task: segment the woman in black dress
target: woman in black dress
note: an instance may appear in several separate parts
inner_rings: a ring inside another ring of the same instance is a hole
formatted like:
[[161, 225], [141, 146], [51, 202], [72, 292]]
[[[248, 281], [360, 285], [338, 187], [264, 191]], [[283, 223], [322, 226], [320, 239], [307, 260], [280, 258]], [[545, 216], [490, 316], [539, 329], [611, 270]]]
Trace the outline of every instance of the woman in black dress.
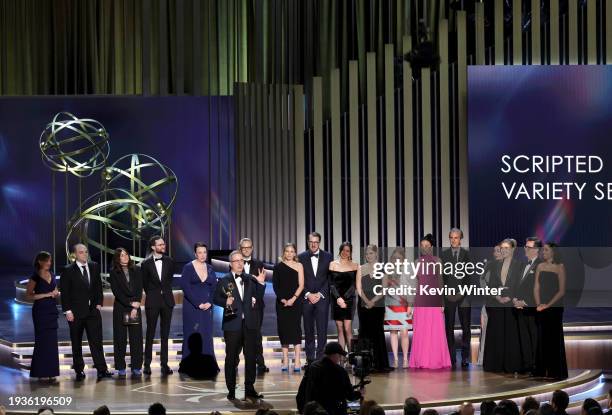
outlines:
[[493, 372], [517, 373], [523, 369], [523, 364], [518, 333], [518, 322], [512, 300], [517, 282], [520, 281], [522, 267], [520, 262], [513, 257], [516, 242], [510, 239], [506, 239], [499, 244], [502, 257], [501, 261], [497, 262], [491, 272], [489, 283], [489, 288], [502, 288], [502, 294], [488, 299], [487, 306], [488, 323], [487, 324], [483, 363], [483, 370]]
[[339, 258], [331, 262], [329, 267], [330, 289], [332, 308], [332, 317], [335, 321], [338, 332], [338, 341], [343, 348], [350, 347], [352, 336], [352, 322], [354, 311], [356, 284], [357, 279], [360, 278], [360, 269], [359, 265], [352, 261], [352, 246], [350, 242], [343, 242], [339, 248]]
[[537, 265], [534, 288], [534, 295], [537, 305], [538, 348], [536, 354], [536, 375], [555, 379], [566, 379], [568, 375], [563, 329], [563, 298], [565, 294], [566, 278], [565, 268], [558, 258], [558, 248], [556, 244], [549, 242], [542, 247], [542, 256], [543, 262]]
[[[124, 248], [117, 248], [114, 253], [110, 278], [111, 289], [115, 297], [113, 307], [113, 335], [115, 368], [118, 372], [119, 377], [126, 377], [126, 363], [125, 358], [128, 335], [129, 339], [131, 360], [130, 362], [132, 377], [138, 377], [142, 374], [141, 369], [143, 361], [143, 342], [141, 312], [140, 308], [143, 288], [143, 278], [139, 267], [134, 266], [129, 254]], [[136, 320], [137, 324], [128, 324], [124, 321], [126, 314], [130, 316], [132, 320]]]
[[30, 377], [45, 378], [50, 382], [55, 382], [55, 376], [59, 376], [59, 360], [57, 335], [58, 323], [58, 312], [56, 299], [59, 295], [55, 276], [51, 272], [52, 257], [50, 253], [43, 251], [36, 255], [34, 262], [35, 271], [28, 281], [26, 292], [27, 298], [33, 302], [32, 315], [35, 333], [35, 342], [30, 371]]
[[280, 262], [273, 268], [273, 287], [276, 297], [277, 326], [280, 342], [282, 346], [283, 359], [281, 365], [281, 370], [286, 373], [289, 369], [289, 345], [294, 345], [294, 372], [301, 372], [300, 353], [302, 335], [301, 330], [302, 302], [302, 298], [301, 294], [304, 288], [304, 273], [302, 264], [297, 260], [297, 250], [295, 244], [291, 243], [284, 244], [283, 254]]
[[373, 367], [375, 371], [382, 372], [388, 372], [393, 370], [389, 365], [388, 353], [386, 343], [384, 328], [385, 304], [384, 297], [381, 293], [382, 287], [382, 279], [374, 278], [374, 265], [378, 260], [378, 249], [376, 245], [368, 245], [365, 252], [366, 264], [361, 266], [361, 275], [356, 282], [356, 287], [359, 298], [358, 305], [359, 327], [359, 341], [365, 340], [368, 342], [373, 354]]

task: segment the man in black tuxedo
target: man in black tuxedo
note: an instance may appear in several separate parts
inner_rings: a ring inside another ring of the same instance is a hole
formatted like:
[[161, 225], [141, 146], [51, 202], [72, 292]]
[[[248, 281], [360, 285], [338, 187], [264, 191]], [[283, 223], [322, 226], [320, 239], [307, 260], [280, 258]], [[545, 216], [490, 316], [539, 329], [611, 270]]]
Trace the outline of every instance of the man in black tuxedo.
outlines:
[[525, 244], [525, 254], [527, 258], [527, 262], [522, 265], [521, 279], [516, 284], [514, 292], [513, 304], [517, 310], [517, 316], [519, 337], [524, 367], [523, 368], [525, 372], [532, 374], [535, 368], [535, 356], [537, 348], [536, 302], [534, 296], [535, 274], [538, 264], [542, 262], [538, 255], [542, 244], [541, 240], [536, 237], [527, 237]]
[[[251, 239], [247, 238], [242, 238], [239, 243], [239, 249], [244, 260], [244, 272], [257, 278], [263, 271], [265, 281], [265, 270], [263, 262], [260, 261], [252, 256], [253, 252], [253, 243]], [[265, 364], [263, 353], [262, 337], [261, 330], [264, 315], [265, 303], [262, 297], [262, 301], [258, 302], [256, 306], [260, 322], [257, 343], [256, 354], [257, 374], [263, 374], [270, 371], [269, 369]]]
[[226, 349], [225, 363], [224, 368], [226, 385], [228, 389], [227, 398], [232, 401], [236, 399], [235, 395], [236, 383], [236, 367], [235, 363], [242, 348], [245, 359], [245, 399], [256, 400], [263, 397], [253, 388], [256, 376], [256, 369], [257, 333], [260, 327], [259, 314], [257, 310], [257, 303], [263, 300], [265, 288], [265, 274], [263, 274], [264, 281], [244, 272], [244, 261], [240, 251], [233, 251], [229, 256], [231, 272], [223, 276], [218, 282], [214, 295], [213, 302], [224, 309], [229, 306], [234, 310], [235, 314], [231, 316], [224, 314], [222, 322], [222, 327]]
[[76, 373], [76, 381], [85, 380], [82, 346], [83, 331], [86, 331], [88, 342], [97, 373], [98, 380], [112, 376], [106, 365], [103, 348], [102, 321], [100, 312], [103, 302], [102, 284], [99, 264], [88, 260], [88, 248], [82, 244], [76, 244], [72, 250], [77, 260], [72, 264], [67, 266], [61, 274], [60, 283], [62, 308], [69, 324], [73, 358], [73, 368]]
[[161, 350], [160, 359], [162, 376], [167, 376], [173, 373], [172, 369], [168, 366], [168, 342], [173, 308], [175, 304], [172, 288], [174, 263], [171, 257], [165, 255], [166, 244], [160, 236], [154, 236], [149, 240], [152, 254], [140, 264], [145, 294], [145, 310], [147, 326], [146, 330], [144, 374], [151, 375], [151, 367], [153, 343], [158, 319], [160, 320], [160, 346]]
[[[462, 331], [461, 352], [461, 366], [465, 368], [469, 366], [470, 358], [471, 326], [471, 307], [470, 298], [459, 293], [459, 287], [464, 286], [469, 286], [472, 282], [470, 276], [466, 275], [462, 278], [452, 275], [444, 275], [444, 284], [449, 288], [455, 288], [456, 295], [447, 295], [444, 299], [444, 310], [446, 334], [451, 362], [454, 368], [456, 365], [456, 358], [454, 329], [457, 312]], [[454, 268], [459, 263], [466, 263], [470, 262], [469, 252], [465, 249], [461, 247], [461, 241], [463, 237], [463, 231], [457, 228], [452, 228], [449, 232], [449, 240], [451, 247], [445, 250], [441, 254], [441, 260], [443, 264], [452, 263]]]
[[[330, 302], [328, 270], [333, 258], [331, 254], [320, 249], [321, 235], [315, 231], [308, 235], [308, 250], [302, 253], [298, 257], [304, 268], [305, 292], [304, 297], [306, 301], [303, 304], [303, 320], [305, 336], [306, 366], [310, 365], [315, 359], [322, 357], [327, 340], [327, 332], [329, 317]], [[317, 341], [315, 350], [315, 323], [316, 325]]]

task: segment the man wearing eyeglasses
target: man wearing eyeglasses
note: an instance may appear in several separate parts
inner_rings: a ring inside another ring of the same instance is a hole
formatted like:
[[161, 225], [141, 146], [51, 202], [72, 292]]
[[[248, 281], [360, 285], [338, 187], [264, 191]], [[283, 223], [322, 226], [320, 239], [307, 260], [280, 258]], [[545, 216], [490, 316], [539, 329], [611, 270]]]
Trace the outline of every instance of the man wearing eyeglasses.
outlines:
[[[253, 257], [253, 241], [249, 238], [242, 238], [239, 243], [239, 249], [244, 260], [244, 271], [260, 280], [262, 279], [261, 275], [263, 272], [263, 281], [265, 281], [265, 270], [263, 262]], [[269, 372], [269, 368], [265, 364], [262, 341], [261, 328], [263, 320], [265, 304], [263, 300], [256, 304], [256, 308], [259, 319], [259, 329], [257, 343], [256, 355], [257, 373], [262, 374]]]
[[256, 373], [256, 360], [257, 342], [260, 322], [258, 316], [257, 303], [262, 301], [265, 290], [265, 281], [261, 281], [244, 271], [245, 262], [240, 251], [235, 250], [229, 256], [231, 271], [220, 279], [216, 288], [213, 301], [215, 305], [225, 308], [230, 305], [235, 313], [230, 315], [223, 314], [222, 327], [226, 350], [225, 365], [224, 369], [226, 385], [228, 389], [227, 400], [235, 401], [236, 377], [236, 362], [242, 349], [245, 359], [245, 399], [255, 401], [263, 397], [254, 388]]
[[517, 286], [513, 300], [513, 304], [517, 311], [517, 318], [521, 351], [523, 358], [523, 371], [532, 375], [535, 368], [535, 355], [537, 346], [536, 303], [534, 296], [535, 272], [538, 265], [542, 261], [539, 256], [539, 252], [543, 242], [537, 237], [527, 237], [524, 249], [527, 262], [522, 265], [521, 279]]
[[[298, 257], [304, 268], [304, 277], [305, 289], [303, 309], [303, 320], [305, 336], [306, 366], [310, 365], [314, 360], [319, 358], [323, 355], [325, 346], [327, 342], [327, 332], [330, 306], [329, 299], [329, 286], [328, 271], [330, 263], [333, 259], [331, 254], [320, 249], [321, 235], [315, 231], [308, 235], [308, 250], [302, 253]], [[315, 324], [316, 326], [317, 339], [315, 348]]]

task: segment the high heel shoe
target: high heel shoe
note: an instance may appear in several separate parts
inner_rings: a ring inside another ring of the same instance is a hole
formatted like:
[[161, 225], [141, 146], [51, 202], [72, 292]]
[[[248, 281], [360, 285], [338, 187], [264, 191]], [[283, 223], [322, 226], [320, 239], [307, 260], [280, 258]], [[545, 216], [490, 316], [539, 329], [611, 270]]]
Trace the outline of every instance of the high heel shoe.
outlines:
[[281, 372], [288, 372], [289, 367], [287, 366], [289, 365], [285, 365], [285, 364], [282, 360], [281, 365]]

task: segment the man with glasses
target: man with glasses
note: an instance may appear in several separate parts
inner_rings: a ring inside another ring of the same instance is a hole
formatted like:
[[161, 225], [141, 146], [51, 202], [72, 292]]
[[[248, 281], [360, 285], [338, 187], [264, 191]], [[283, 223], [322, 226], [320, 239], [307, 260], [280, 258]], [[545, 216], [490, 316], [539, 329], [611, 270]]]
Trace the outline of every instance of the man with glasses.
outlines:
[[[329, 286], [328, 271], [330, 263], [333, 259], [331, 254], [320, 249], [321, 235], [315, 231], [308, 235], [308, 250], [302, 253], [298, 257], [304, 268], [304, 289], [303, 320], [305, 336], [306, 366], [310, 365], [315, 359], [322, 357], [327, 341], [327, 332], [330, 306], [329, 299]], [[316, 324], [317, 341], [315, 350], [315, 326]]]
[[535, 275], [536, 269], [541, 260], [539, 257], [539, 253], [542, 243], [540, 239], [536, 237], [527, 237], [524, 248], [527, 262], [522, 265], [521, 281], [518, 282], [513, 300], [513, 305], [517, 308], [518, 330], [523, 360], [523, 369], [526, 373], [533, 374], [535, 367], [535, 355], [537, 346], [536, 303], [534, 296]]
[[257, 310], [257, 303], [262, 301], [266, 282], [262, 282], [244, 271], [245, 262], [240, 251], [233, 251], [229, 257], [231, 271], [220, 279], [215, 290], [213, 301], [215, 305], [225, 308], [231, 306], [233, 314], [223, 313], [222, 327], [226, 351], [225, 363], [224, 368], [226, 385], [228, 389], [227, 400], [235, 401], [236, 377], [236, 368], [235, 363], [241, 350], [243, 350], [245, 361], [245, 399], [256, 401], [263, 397], [254, 388], [256, 373], [256, 366], [255, 355], [257, 348], [256, 344], [260, 325]]
[[[253, 252], [253, 241], [249, 238], [242, 238], [239, 243], [239, 249], [244, 261], [244, 272], [257, 278], [261, 282], [265, 282], [265, 270], [263, 262], [260, 261], [252, 256]], [[263, 374], [270, 371], [269, 369], [265, 364], [263, 353], [262, 337], [261, 330], [263, 320], [265, 304], [263, 300], [257, 303], [256, 309], [259, 320], [259, 325], [258, 338], [256, 341], [256, 354], [257, 374]], [[263, 272], [263, 278], [261, 275]]]

